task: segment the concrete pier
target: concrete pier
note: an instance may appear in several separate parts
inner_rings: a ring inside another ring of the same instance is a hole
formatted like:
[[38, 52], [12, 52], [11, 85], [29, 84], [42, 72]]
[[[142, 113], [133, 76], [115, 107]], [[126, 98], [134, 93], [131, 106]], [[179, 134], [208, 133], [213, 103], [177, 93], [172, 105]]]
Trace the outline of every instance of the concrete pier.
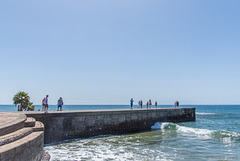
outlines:
[[58, 142], [69, 139], [83, 138], [100, 135], [111, 134], [120, 134], [138, 132], [148, 130], [150, 130], [152, 125], [157, 122], [178, 122], [195, 121], [195, 108], [161, 108], [157, 109], [137, 109], [131, 110], [127, 109], [107, 110], [90, 110], [68, 111], [50, 111], [48, 114], [40, 111], [24, 112], [0, 112], [0, 161], [18, 160], [21, 161], [41, 161], [43, 158], [49, 160], [49, 157], [45, 158], [43, 143], [47, 144], [49, 143]]
[[39, 112], [24, 112], [28, 117], [32, 117], [39, 121], [43, 123], [45, 127], [44, 136], [44, 143], [47, 144], [61, 141], [69, 139], [82, 138], [90, 137], [99, 135], [112, 134], [120, 134], [136, 132], [150, 130], [152, 125], [157, 122], [178, 122], [195, 121], [195, 108], [159, 108], [157, 109], [136, 109], [132, 110], [128, 109], [106, 110], [89, 110], [67, 111], [50, 111], [49, 113]]

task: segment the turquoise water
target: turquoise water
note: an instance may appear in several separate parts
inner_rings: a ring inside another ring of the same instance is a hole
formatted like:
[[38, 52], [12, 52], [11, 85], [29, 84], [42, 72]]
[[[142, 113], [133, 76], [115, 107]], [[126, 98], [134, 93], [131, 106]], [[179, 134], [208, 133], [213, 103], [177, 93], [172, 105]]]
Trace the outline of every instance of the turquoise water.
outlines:
[[[230, 160], [240, 160], [240, 105], [193, 105], [184, 107], [196, 107], [196, 121], [194, 122], [177, 123], [163, 122], [155, 123], [152, 127], [151, 131], [125, 135], [113, 135], [101, 136], [85, 139], [79, 139], [66, 141], [60, 144], [48, 145], [45, 147], [52, 157], [52, 161], [59, 160], [144, 160], [164, 160], [168, 161], [189, 160], [203, 161], [207, 160], [211, 161]], [[98, 106], [66, 106], [63, 108], [68, 109], [104, 109], [129, 108], [129, 106]], [[56, 106], [50, 107], [54, 109]]]

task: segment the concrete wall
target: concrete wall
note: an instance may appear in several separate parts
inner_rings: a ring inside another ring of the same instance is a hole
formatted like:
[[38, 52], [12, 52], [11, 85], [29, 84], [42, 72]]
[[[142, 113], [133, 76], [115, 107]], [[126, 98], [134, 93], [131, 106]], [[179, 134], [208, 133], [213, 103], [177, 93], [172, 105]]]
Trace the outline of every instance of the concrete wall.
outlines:
[[151, 126], [158, 122], [178, 122], [195, 121], [195, 108], [160, 108], [162, 109], [140, 110], [109, 110], [73, 111], [61, 111], [50, 112], [46, 114], [42, 112], [28, 112], [25, 114], [29, 117], [33, 117], [37, 120], [42, 122], [45, 126], [44, 139], [45, 137], [45, 144], [62, 141], [67, 139], [82, 138], [100, 135], [107, 134], [117, 134], [137, 132], [146, 130], [150, 130]]
[[43, 131], [39, 132], [35, 132], [24, 138], [19, 140], [16, 142], [11, 143], [5, 146], [4, 145], [4, 150], [0, 150], [2, 151], [0, 155], [0, 161], [41, 161], [43, 154], [43, 146], [44, 138]]
[[6, 113], [0, 113], [0, 131], [1, 129], [0, 138], [0, 161], [41, 161], [43, 155], [44, 131], [44, 127], [42, 123], [34, 121], [36, 120], [32, 118], [27, 118], [25, 114], [19, 113], [10, 113], [4, 112]]

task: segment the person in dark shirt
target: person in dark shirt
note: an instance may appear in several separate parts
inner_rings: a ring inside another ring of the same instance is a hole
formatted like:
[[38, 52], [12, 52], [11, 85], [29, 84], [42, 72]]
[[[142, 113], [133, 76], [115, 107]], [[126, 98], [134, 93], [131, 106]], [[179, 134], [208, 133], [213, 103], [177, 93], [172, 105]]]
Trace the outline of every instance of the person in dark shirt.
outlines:
[[134, 100], [132, 99], [134, 98], [131, 98], [130, 103], [131, 108], [132, 110]]

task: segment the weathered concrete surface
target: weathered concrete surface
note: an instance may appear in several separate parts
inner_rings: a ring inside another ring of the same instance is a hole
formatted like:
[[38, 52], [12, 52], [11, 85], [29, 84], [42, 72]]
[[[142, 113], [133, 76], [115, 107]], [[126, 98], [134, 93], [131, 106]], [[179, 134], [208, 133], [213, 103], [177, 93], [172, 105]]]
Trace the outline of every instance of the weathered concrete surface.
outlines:
[[0, 112], [0, 136], [2, 136], [9, 133], [13, 132], [20, 129], [24, 127], [24, 123], [27, 118], [26, 119], [26, 115], [18, 113], [14, 113]]
[[4, 145], [5, 146], [0, 146], [0, 161], [40, 161], [43, 155], [43, 146], [44, 138], [43, 131], [39, 132], [35, 132], [30, 134], [23, 138], [11, 143]]
[[45, 128], [44, 136], [45, 140], [45, 144], [62, 141], [69, 139], [82, 138], [100, 135], [107, 134], [116, 134], [137, 132], [147, 130], [149, 130], [154, 123], [159, 122], [178, 122], [195, 121], [195, 108], [163, 108], [159, 109], [153, 109], [145, 110], [147, 109], [135, 110], [122, 109], [112, 110], [89, 110], [67, 111], [52, 111], [48, 113], [38, 112], [24, 112], [28, 117], [32, 117], [44, 124]]
[[40, 161], [42, 158], [43, 154], [44, 132], [44, 125], [32, 118], [27, 119], [26, 115], [22, 113], [2, 113], [1, 111], [0, 116], [0, 161]]

